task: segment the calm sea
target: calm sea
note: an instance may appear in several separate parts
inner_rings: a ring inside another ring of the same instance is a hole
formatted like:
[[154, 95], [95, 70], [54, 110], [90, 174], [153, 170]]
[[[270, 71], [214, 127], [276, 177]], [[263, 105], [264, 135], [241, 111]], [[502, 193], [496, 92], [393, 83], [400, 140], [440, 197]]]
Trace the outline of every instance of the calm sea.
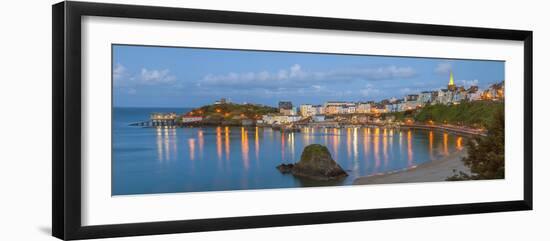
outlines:
[[[113, 108], [113, 118], [112, 195], [234, 190], [251, 189], [284, 188], [329, 185], [351, 185], [354, 179], [358, 177], [404, 169], [435, 159], [440, 158], [462, 148], [462, 137], [444, 133], [415, 130], [402, 131], [380, 128], [360, 128], [322, 129], [304, 128], [300, 133], [283, 133], [266, 128], [217, 127], [160, 129], [129, 126], [129, 123], [147, 120], [151, 112], [171, 112], [184, 113], [190, 109], [181, 108]], [[298, 162], [304, 146], [316, 143], [328, 146], [333, 158], [350, 174], [347, 178], [337, 182], [320, 182], [305, 180], [288, 175], [281, 174], [275, 167], [280, 164]]]

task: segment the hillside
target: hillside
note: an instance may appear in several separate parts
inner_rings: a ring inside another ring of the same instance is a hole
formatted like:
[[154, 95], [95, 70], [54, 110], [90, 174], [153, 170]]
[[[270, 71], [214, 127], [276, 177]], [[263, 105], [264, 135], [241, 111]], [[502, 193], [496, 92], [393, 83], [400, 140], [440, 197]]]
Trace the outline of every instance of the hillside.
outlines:
[[250, 104], [246, 104], [224, 103], [226, 104], [207, 105], [197, 108], [185, 114], [187, 116], [202, 116], [206, 119], [203, 121], [210, 123], [216, 123], [224, 121], [231, 121], [245, 119], [250, 119], [257, 120], [262, 118], [262, 115], [279, 112], [277, 108], [267, 106]]
[[504, 108], [504, 102], [488, 101], [474, 101], [472, 102], [464, 102], [457, 105], [445, 105], [439, 104], [427, 106], [419, 110], [415, 111], [397, 113], [393, 114], [397, 120], [404, 120], [408, 118], [412, 119], [417, 122], [425, 123], [432, 121], [436, 124], [445, 124], [464, 125], [474, 127], [483, 127], [485, 128], [490, 125], [494, 115], [498, 110]]

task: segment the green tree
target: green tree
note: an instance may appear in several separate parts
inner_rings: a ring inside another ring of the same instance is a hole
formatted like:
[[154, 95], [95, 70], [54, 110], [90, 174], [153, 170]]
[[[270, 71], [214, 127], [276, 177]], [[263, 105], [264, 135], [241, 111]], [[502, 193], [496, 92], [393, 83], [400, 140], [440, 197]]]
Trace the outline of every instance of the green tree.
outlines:
[[494, 179], [503, 179], [505, 174], [504, 159], [504, 147], [505, 135], [504, 130], [505, 126], [504, 113], [504, 108], [499, 108], [495, 113], [488, 127], [487, 136], [471, 138], [467, 144], [468, 152], [468, 156], [462, 159], [465, 165], [470, 168], [472, 174], [467, 174], [463, 172], [457, 173], [450, 177], [446, 180], [471, 180]]

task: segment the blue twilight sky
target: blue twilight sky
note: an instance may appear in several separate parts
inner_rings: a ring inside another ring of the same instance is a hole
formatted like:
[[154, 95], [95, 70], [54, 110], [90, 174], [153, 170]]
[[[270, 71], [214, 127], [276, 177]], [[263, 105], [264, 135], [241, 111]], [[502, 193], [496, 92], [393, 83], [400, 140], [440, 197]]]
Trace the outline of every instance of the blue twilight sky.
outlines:
[[237, 103], [247, 102], [276, 106], [279, 100], [291, 100], [295, 106], [302, 104], [321, 104], [328, 100], [353, 101], [378, 101], [385, 98], [398, 97], [426, 90], [434, 90], [446, 87], [449, 79], [449, 71], [453, 71], [455, 84], [468, 87], [474, 83], [483, 89], [491, 84], [504, 80], [504, 61], [461, 60], [424, 58], [344, 55], [230, 50], [113, 45], [113, 97], [114, 106], [136, 107], [196, 107], [211, 103], [223, 97]]

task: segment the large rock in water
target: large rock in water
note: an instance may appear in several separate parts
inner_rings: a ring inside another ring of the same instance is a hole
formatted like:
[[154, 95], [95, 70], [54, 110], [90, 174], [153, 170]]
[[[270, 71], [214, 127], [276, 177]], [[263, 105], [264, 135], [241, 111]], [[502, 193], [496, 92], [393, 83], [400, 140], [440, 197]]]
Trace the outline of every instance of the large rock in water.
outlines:
[[349, 175], [333, 160], [329, 151], [325, 146], [318, 144], [313, 144], [306, 147], [302, 153], [300, 161], [293, 166], [291, 172], [293, 175], [317, 180], [332, 180], [342, 178]]

